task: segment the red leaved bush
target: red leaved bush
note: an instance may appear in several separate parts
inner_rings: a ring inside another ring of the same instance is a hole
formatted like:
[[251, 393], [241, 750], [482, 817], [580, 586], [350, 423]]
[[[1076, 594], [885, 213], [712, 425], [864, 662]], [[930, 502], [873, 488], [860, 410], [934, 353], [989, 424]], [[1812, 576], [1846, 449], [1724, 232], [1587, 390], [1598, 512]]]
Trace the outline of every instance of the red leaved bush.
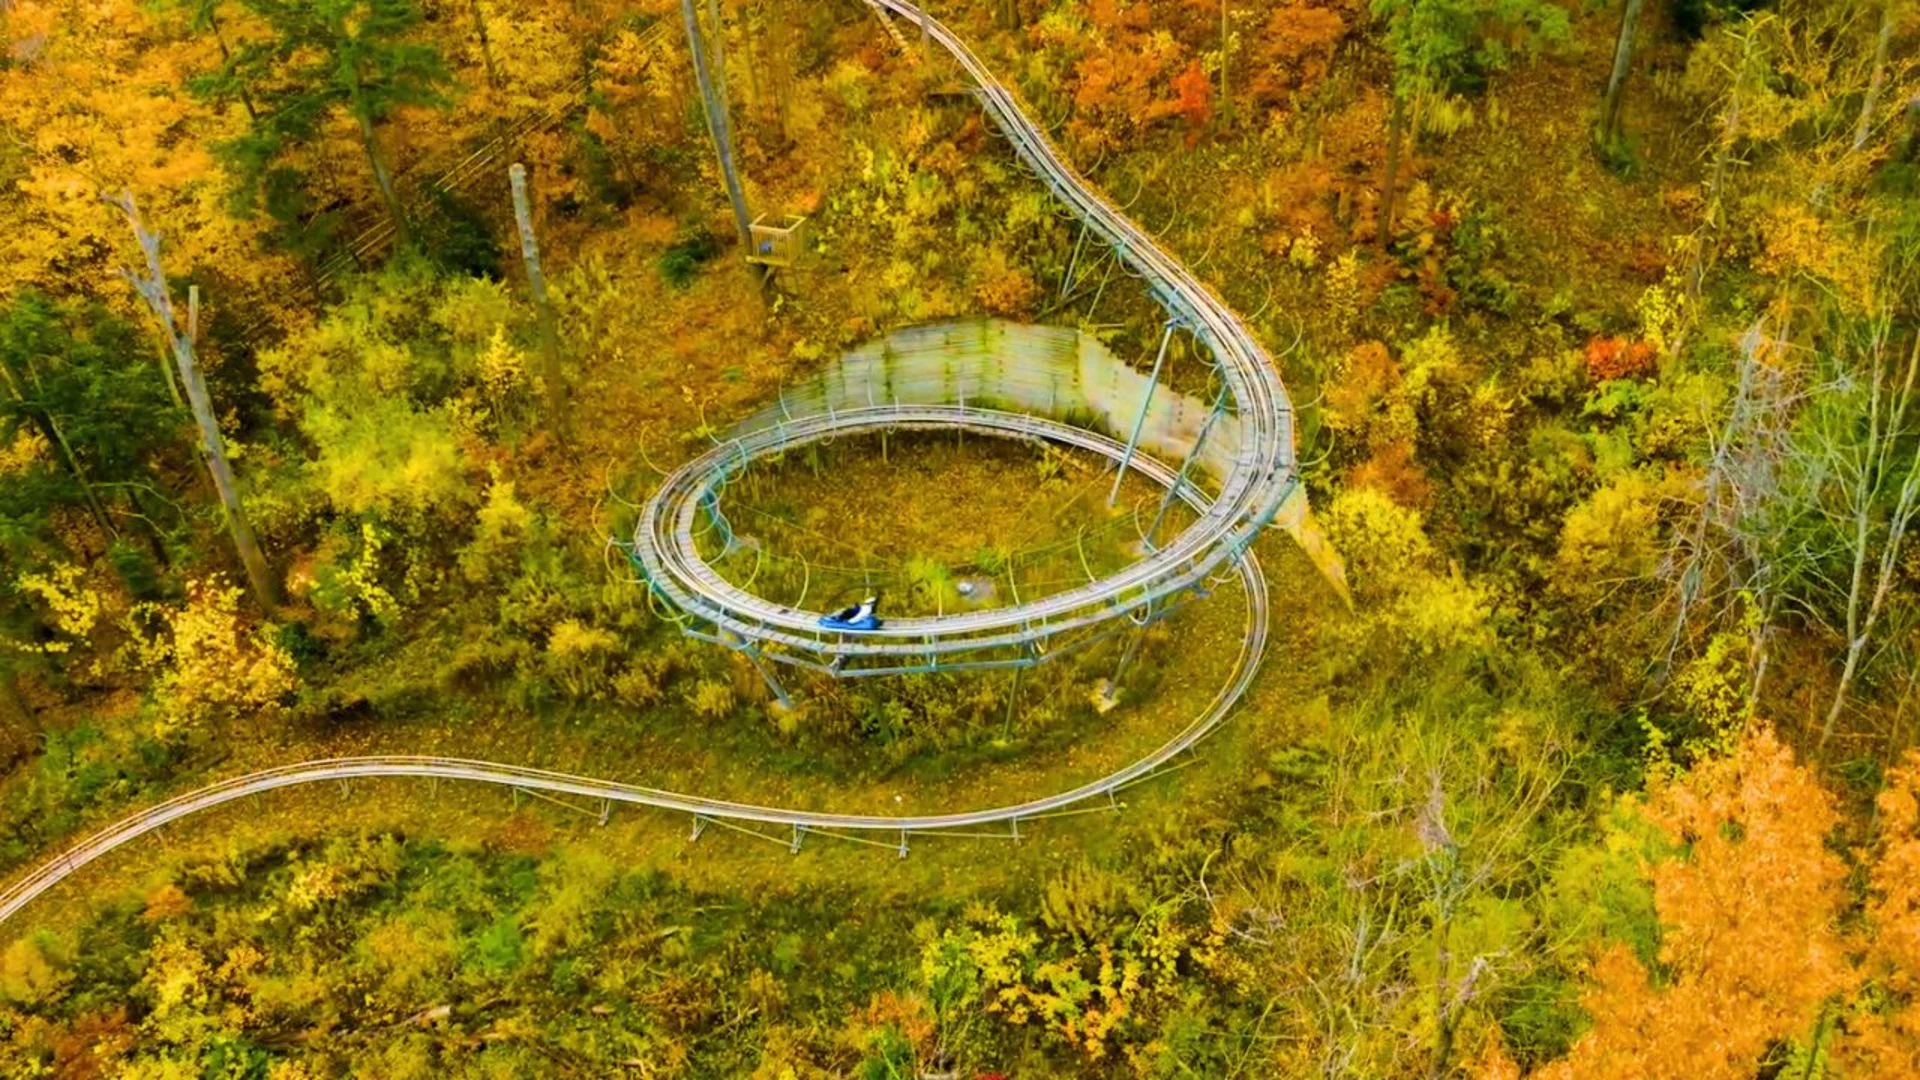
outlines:
[[1590, 377], [1596, 382], [1614, 379], [1638, 377], [1650, 373], [1654, 368], [1658, 355], [1657, 347], [1647, 340], [1630, 341], [1623, 337], [1596, 337], [1588, 343], [1585, 352], [1586, 366]]

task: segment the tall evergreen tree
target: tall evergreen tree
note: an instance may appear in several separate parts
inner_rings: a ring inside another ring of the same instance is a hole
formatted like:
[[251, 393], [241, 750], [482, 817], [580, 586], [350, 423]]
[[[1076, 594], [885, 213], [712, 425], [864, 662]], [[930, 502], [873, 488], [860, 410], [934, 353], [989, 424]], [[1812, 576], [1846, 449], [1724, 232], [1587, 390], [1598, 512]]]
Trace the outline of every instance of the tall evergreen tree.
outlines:
[[424, 19], [418, 0], [238, 0], [269, 33], [234, 49], [220, 71], [193, 80], [195, 92], [212, 99], [239, 99], [243, 92], [249, 96], [254, 114], [249, 130], [217, 148], [237, 180], [236, 198], [250, 208], [284, 171], [280, 163], [291, 149], [317, 140], [328, 119], [341, 112], [352, 118], [379, 194], [402, 239], [407, 233], [407, 218], [378, 138], [380, 128], [405, 106], [445, 106], [451, 78], [440, 51], [413, 36]]
[[1401, 144], [1409, 111], [1482, 82], [1487, 74], [1505, 65], [1509, 42], [1530, 45], [1537, 39], [1564, 40], [1569, 32], [1567, 12], [1546, 0], [1372, 0], [1371, 11], [1385, 23], [1385, 44], [1393, 63], [1392, 105], [1389, 118], [1388, 151], [1381, 203], [1379, 243], [1384, 246], [1391, 232]]
[[7, 491], [0, 499], [0, 555], [23, 559], [31, 548], [52, 535], [48, 514], [61, 505], [84, 507], [110, 539], [118, 537], [120, 525], [133, 520], [154, 525], [145, 496], [159, 497], [153, 466], [180, 451], [180, 411], [171, 407], [165, 387], [144, 357], [151, 345], [131, 326], [96, 303], [60, 303], [29, 293], [0, 309], [0, 445], [10, 444], [23, 429], [39, 436], [48, 447], [49, 467], [29, 475], [10, 477]]

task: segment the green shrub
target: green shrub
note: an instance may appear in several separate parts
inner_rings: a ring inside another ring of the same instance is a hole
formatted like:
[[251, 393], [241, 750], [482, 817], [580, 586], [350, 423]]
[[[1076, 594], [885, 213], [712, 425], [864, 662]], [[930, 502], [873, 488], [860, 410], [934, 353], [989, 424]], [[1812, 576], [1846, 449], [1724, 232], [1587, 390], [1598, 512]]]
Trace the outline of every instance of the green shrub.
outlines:
[[684, 289], [690, 285], [700, 266], [716, 257], [720, 251], [719, 240], [705, 227], [696, 227], [684, 234], [665, 250], [659, 262], [660, 273], [673, 288]]
[[450, 274], [498, 280], [503, 276], [501, 252], [486, 221], [473, 206], [446, 190], [434, 185], [431, 190], [432, 211], [419, 226], [419, 239], [424, 251], [434, 264]]

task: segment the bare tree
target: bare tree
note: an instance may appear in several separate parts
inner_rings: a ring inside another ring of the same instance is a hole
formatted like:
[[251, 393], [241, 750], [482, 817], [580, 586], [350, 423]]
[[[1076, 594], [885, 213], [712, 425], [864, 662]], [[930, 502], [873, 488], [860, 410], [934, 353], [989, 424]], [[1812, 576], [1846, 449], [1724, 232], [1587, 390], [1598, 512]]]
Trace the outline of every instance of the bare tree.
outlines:
[[1626, 81], [1631, 67], [1634, 39], [1644, 0], [1626, 0], [1612, 67], [1603, 101], [1599, 131], [1599, 143], [1603, 149], [1612, 147], [1619, 135], [1619, 119]]
[[1900, 360], [1892, 350], [1890, 316], [1884, 315], [1864, 327], [1840, 327], [1805, 366], [1784, 362], [1785, 343], [1767, 336], [1758, 322], [1741, 338], [1733, 397], [1719, 432], [1712, 437], [1692, 520], [1677, 529], [1660, 571], [1669, 584], [1672, 619], [1662, 672], [1697, 626], [1731, 625], [1743, 606], [1758, 616], [1750, 621], [1750, 701], [1757, 700], [1768, 669], [1767, 641], [1775, 618], [1787, 613], [1829, 630], [1842, 641], [1841, 670], [1821, 726], [1821, 742], [1828, 740], [1859, 678], [1890, 636], [1889, 623], [1910, 617], [1890, 603], [1905, 547], [1920, 509], [1920, 335]]
[[1854, 152], [1864, 147], [1872, 131], [1872, 120], [1887, 81], [1887, 62], [1893, 27], [1895, 0], [1882, 0], [1882, 16], [1870, 69], [1869, 86], [1863, 99], [1851, 147]]
[[1916, 374], [1920, 372], [1920, 334], [1916, 335], [1902, 372], [1888, 356], [1891, 319], [1878, 320], [1865, 346], [1866, 428], [1862, 434], [1855, 417], [1841, 416], [1834, 423], [1814, 425], [1803, 448], [1832, 479], [1832, 511], [1841, 519], [1847, 567], [1842, 631], [1845, 648], [1842, 669], [1822, 726], [1821, 742], [1829, 740], [1886, 608], [1886, 602], [1899, 571], [1900, 556], [1910, 527], [1920, 512], [1920, 433], [1914, 430]]
[[[1562, 733], [1544, 733], [1524, 760], [1495, 767], [1483, 744], [1460, 743], [1458, 729], [1415, 720], [1406, 728], [1354, 732], [1322, 779], [1323, 835], [1347, 840], [1314, 854], [1339, 866], [1339, 882], [1303, 905], [1299, 879], [1255, 865], [1226, 866], [1218, 893], [1201, 872], [1199, 898], [1225, 920], [1227, 933], [1284, 968], [1285, 997], [1296, 999], [1285, 1022], [1299, 1032], [1315, 1074], [1329, 1079], [1378, 1073], [1386, 1057], [1402, 1063], [1419, 1054], [1430, 1077], [1453, 1076], [1458, 1069], [1457, 1034], [1476, 1004], [1526, 975], [1530, 929], [1508, 938], [1485, 934], [1487, 905], [1518, 903], [1510, 891], [1513, 881], [1545, 873], [1532, 862], [1555, 847], [1542, 831], [1578, 827], [1546, 823], [1569, 772], [1570, 745]], [[1397, 858], [1380, 857], [1384, 836], [1410, 833], [1416, 847]], [[1404, 1024], [1410, 1014], [1424, 1021], [1414, 1030]]]
[[492, 49], [487, 27], [487, 18], [479, 0], [470, 0], [470, 12], [489, 88], [495, 91], [501, 90], [502, 82]]
[[1694, 626], [1729, 623], [1745, 597], [1757, 605], [1759, 617], [1752, 629], [1749, 701], [1757, 696], [1768, 665], [1766, 646], [1773, 618], [1788, 588], [1812, 553], [1805, 546], [1783, 538], [1800, 536], [1806, 505], [1782, 497], [1794, 451], [1793, 422], [1802, 404], [1818, 389], [1776, 358], [1785, 345], [1768, 334], [1764, 321], [1757, 321], [1742, 335], [1736, 351], [1733, 395], [1719, 429], [1708, 434], [1708, 457], [1689, 516], [1676, 526], [1658, 572], [1667, 585], [1672, 616], [1666, 646], [1654, 664], [1656, 680], [1664, 677]]
[[131, 193], [124, 193], [116, 199], [106, 200], [125, 214], [145, 258], [146, 271], [123, 270], [123, 275], [146, 303], [168, 336], [190, 407], [200, 431], [204, 458], [224, 511], [229, 530], [256, 602], [270, 614], [277, 606], [277, 592], [263, 556], [241, 506], [208, 391], [196, 360], [197, 303], [193, 305], [188, 328], [178, 325], [160, 256], [161, 236], [146, 229]]
[[1376, 239], [1377, 246], [1384, 251], [1390, 241], [1394, 219], [1394, 205], [1405, 122], [1405, 101], [1397, 91], [1392, 96], [1389, 118], [1387, 150]]
[[714, 144], [726, 191], [733, 214], [743, 255], [751, 250], [750, 215], [734, 162], [730, 118], [723, 98], [724, 90], [710, 72], [706, 48], [693, 0], [681, 0], [682, 17], [690, 48], [694, 72], [702, 98], [710, 134]]
[[564, 440], [571, 426], [561, 368], [557, 318], [547, 291], [537, 239], [534, 232], [524, 164], [514, 163], [509, 170], [513, 204], [523, 257], [535, 306], [540, 339], [543, 378], [545, 382], [551, 421]]

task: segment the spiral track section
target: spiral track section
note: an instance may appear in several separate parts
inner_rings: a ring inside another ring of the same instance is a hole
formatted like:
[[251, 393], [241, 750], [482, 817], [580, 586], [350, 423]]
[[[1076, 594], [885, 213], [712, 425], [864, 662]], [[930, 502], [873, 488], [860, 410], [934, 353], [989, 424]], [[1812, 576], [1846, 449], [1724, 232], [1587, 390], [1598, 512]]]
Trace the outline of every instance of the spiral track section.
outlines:
[[1186, 477], [1174, 481], [1197, 514], [1190, 525], [1138, 561], [1103, 579], [1027, 602], [935, 617], [887, 619], [877, 631], [849, 635], [821, 629], [821, 613], [767, 600], [727, 581], [702, 555], [697, 544], [719, 513], [720, 493], [727, 480], [755, 460], [830, 437], [891, 427], [971, 427], [1009, 435], [1039, 436], [1058, 424], [955, 403], [939, 407], [879, 403], [870, 409], [783, 418], [779, 423], [738, 432], [668, 475], [644, 506], [633, 535], [633, 559], [657, 594], [704, 628], [699, 635], [760, 656], [846, 675], [1033, 662], [1045, 654], [1050, 640], [1116, 618], [1148, 619], [1236, 559], [1276, 514], [1296, 484], [1292, 408], [1272, 359], [1238, 317], [1184, 266], [1098, 193], [1066, 162], [982, 61], [947, 28], [904, 0], [868, 1], [925, 27], [927, 39], [948, 51], [973, 84], [976, 97], [1022, 161], [1087, 231], [1109, 245], [1174, 320], [1207, 346], [1237, 417], [1238, 442], [1212, 496], [1194, 501]]

